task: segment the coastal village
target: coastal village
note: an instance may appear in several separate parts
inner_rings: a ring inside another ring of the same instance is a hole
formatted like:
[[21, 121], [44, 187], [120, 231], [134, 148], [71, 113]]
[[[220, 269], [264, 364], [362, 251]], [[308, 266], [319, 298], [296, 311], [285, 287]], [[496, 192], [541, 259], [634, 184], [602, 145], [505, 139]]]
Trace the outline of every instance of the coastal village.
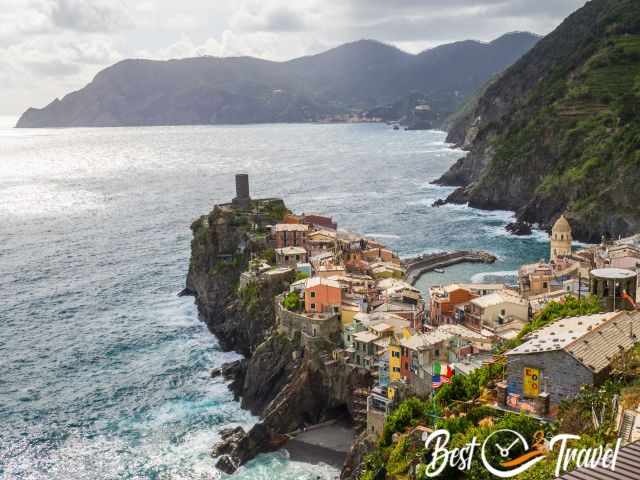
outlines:
[[[571, 226], [562, 214], [555, 222], [549, 236], [549, 258], [519, 267], [517, 284], [460, 283], [432, 286], [426, 295], [413, 285], [422, 273], [464, 261], [492, 262], [496, 258], [485, 252], [450, 252], [406, 260], [380, 242], [341, 229], [331, 217], [313, 213], [295, 214], [285, 211], [279, 224], [261, 225], [259, 219], [248, 230], [266, 246], [260, 255], [252, 255], [247, 270], [240, 275], [239, 291], [279, 278], [289, 287], [275, 295], [276, 330], [301, 347], [301, 355], [313, 355], [322, 360], [324, 367], [347, 374], [352, 371], [367, 372], [371, 385], [353, 392], [350, 409], [356, 428], [375, 441], [383, 435], [385, 420], [402, 400], [413, 397], [428, 399], [457, 376], [468, 376], [480, 368], [503, 362], [501, 377], [481, 399], [484, 405], [503, 412], [522, 412], [540, 421], [554, 421], [561, 401], [576, 397], [584, 387], [604, 384], [615, 360], [638, 345], [640, 332], [638, 276], [640, 269], [640, 237], [615, 240], [602, 239], [602, 243], [574, 249]], [[563, 318], [523, 335], [530, 323], [551, 302], [561, 303], [588, 298], [598, 299], [600, 313]], [[617, 420], [621, 438], [628, 442], [640, 439], [640, 410], [620, 407]], [[248, 175], [236, 175], [236, 199], [220, 207], [246, 212], [259, 202], [250, 199]]]

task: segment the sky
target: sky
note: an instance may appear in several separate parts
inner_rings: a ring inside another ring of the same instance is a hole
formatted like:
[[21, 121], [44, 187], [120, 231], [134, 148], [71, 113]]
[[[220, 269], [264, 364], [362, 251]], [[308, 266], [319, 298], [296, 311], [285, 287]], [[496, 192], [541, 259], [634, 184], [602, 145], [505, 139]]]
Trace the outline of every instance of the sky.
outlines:
[[30, 106], [43, 107], [56, 98], [83, 87], [102, 69], [124, 58], [170, 59], [204, 55], [223, 56], [249, 55], [272, 60], [283, 60], [320, 52], [343, 43], [364, 38], [379, 40], [413, 53], [441, 44], [466, 39], [489, 41], [510, 31], [529, 31], [543, 35], [549, 33], [569, 14], [584, 4], [586, 0], [231, 0], [0, 0], [0, 115], [18, 115]]

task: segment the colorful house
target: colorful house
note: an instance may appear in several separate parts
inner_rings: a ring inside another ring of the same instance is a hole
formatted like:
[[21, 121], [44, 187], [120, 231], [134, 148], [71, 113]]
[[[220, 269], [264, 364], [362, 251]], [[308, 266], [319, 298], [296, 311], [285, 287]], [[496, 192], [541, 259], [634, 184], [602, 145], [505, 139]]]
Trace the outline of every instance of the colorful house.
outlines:
[[272, 233], [275, 243], [275, 248], [296, 247], [305, 247], [307, 234], [310, 226], [301, 224], [290, 224], [282, 223], [280, 224], [276, 224], [272, 229]]
[[305, 300], [305, 311], [308, 313], [338, 313], [342, 302], [342, 290], [340, 284], [334, 280], [318, 277], [313, 277], [306, 279], [304, 296]]
[[276, 254], [276, 265], [281, 266], [285, 266], [296, 267], [298, 263], [307, 263], [307, 252], [305, 248], [299, 247], [285, 247], [283, 248], [279, 248], [275, 250]]
[[402, 377], [401, 372], [401, 346], [399, 341], [392, 337], [387, 350], [388, 352], [389, 378], [389, 382], [400, 381]]

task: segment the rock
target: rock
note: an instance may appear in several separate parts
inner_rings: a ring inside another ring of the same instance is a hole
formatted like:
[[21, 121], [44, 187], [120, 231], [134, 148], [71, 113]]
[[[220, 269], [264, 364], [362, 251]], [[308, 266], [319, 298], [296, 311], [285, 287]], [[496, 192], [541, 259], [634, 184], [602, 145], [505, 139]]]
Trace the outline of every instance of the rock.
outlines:
[[364, 458], [367, 453], [375, 448], [375, 444], [371, 441], [367, 432], [365, 431], [358, 436], [352, 446], [345, 460], [340, 477], [341, 480], [355, 480], [360, 478], [364, 464], [363, 463]]
[[528, 223], [520, 220], [513, 222], [509, 223], [505, 228], [508, 232], [514, 235], [520, 236], [531, 235], [532, 231], [532, 226]]
[[468, 199], [466, 189], [462, 187], [455, 190], [446, 198], [445, 203], [459, 204], [464, 204], [468, 203]]
[[188, 296], [195, 296], [196, 294], [196, 292], [188, 288], [185, 288], [179, 292], [177, 296], [179, 297]]
[[447, 203], [445, 199], [437, 199], [432, 205], [432, 207], [438, 207], [446, 205], [446, 203]]
[[227, 474], [231, 475], [237, 470], [237, 466], [230, 455], [224, 455], [219, 457], [214, 466], [219, 470]]

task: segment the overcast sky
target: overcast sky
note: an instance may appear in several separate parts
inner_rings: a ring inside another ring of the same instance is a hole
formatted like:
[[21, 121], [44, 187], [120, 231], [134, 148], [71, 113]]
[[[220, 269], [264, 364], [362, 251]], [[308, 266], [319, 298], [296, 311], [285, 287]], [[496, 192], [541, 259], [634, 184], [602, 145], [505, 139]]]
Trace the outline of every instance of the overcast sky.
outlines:
[[465, 39], [488, 41], [510, 31], [523, 30], [544, 34], [550, 32], [570, 13], [584, 4], [586, 0], [258, 0], [0, 0], [0, 114], [17, 115], [30, 106], [42, 107], [55, 98], [82, 87], [101, 69], [123, 58], [136, 57], [163, 59], [202, 55], [251, 55], [274, 60], [283, 60], [324, 50], [344, 42], [367, 38], [376, 39], [415, 53], [442, 43]]

